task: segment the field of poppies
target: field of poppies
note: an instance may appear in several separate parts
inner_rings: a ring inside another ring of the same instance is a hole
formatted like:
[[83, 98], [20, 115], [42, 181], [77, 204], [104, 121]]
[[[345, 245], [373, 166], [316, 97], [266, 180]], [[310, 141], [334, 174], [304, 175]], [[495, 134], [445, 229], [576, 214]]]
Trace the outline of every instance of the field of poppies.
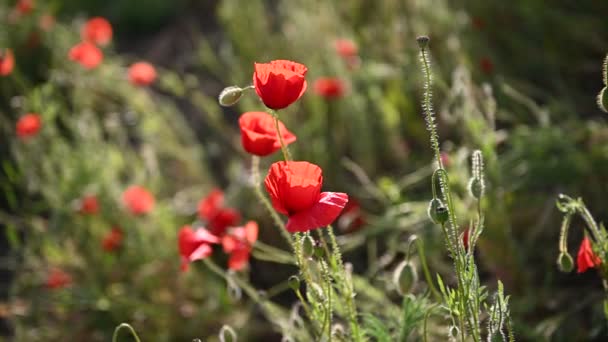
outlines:
[[0, 277], [0, 341], [587, 341], [605, 341], [608, 334], [608, 242], [606, 200], [608, 189], [608, 1], [548, 2], [541, 0], [481, 1], [188, 0], [87, 0], [0, 0]]

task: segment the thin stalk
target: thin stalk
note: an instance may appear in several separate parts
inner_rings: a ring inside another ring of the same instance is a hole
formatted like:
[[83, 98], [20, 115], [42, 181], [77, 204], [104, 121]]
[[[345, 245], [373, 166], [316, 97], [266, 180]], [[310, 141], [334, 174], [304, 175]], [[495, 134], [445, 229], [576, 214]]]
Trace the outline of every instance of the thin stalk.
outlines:
[[347, 312], [348, 312], [350, 326], [354, 341], [362, 341], [362, 338], [357, 317], [357, 310], [353, 299], [354, 295], [354, 291], [351, 280], [347, 273], [343, 263], [341, 252], [331, 225], [327, 226], [327, 230], [333, 250], [333, 254], [338, 270], [341, 274], [339, 283], [342, 285], [344, 294], [346, 301]]
[[441, 301], [441, 296], [435, 286], [430, 274], [429, 268], [428, 267], [424, 250], [424, 242], [420, 239], [416, 239], [416, 244], [421, 263], [423, 270], [424, 275], [430, 290], [434, 297], [438, 302]]
[[274, 110], [270, 110], [271, 113], [274, 119], [275, 128], [281, 147], [281, 148], [284, 158], [285, 161], [291, 161], [292, 157], [289, 150], [285, 144], [282, 135], [280, 131], [279, 120], [278, 113]]

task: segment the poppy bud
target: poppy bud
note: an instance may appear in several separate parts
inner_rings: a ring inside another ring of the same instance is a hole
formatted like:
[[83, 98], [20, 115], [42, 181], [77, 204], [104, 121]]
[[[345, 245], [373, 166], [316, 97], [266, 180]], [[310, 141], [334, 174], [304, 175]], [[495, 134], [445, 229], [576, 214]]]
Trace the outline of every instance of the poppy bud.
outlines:
[[218, 97], [218, 100], [221, 106], [229, 107], [237, 103], [241, 98], [243, 93], [243, 89], [237, 86], [230, 86], [225, 88], [224, 88]]
[[456, 339], [460, 333], [459, 328], [455, 326], [451, 326], [449, 329], [449, 336], [452, 338]]
[[237, 340], [237, 335], [233, 328], [228, 325], [224, 325], [221, 329], [219, 334], [219, 338], [221, 342], [236, 342]]
[[298, 291], [300, 287], [300, 280], [298, 276], [294, 275], [293, 275], [288, 278], [288, 284], [291, 289], [295, 291]]
[[480, 199], [483, 195], [485, 191], [485, 189], [484, 184], [482, 180], [478, 178], [471, 178], [468, 185], [468, 189], [471, 195], [472, 196], [477, 199]]
[[305, 236], [302, 240], [302, 246], [303, 256], [307, 258], [311, 257], [313, 255], [314, 251], [315, 243], [313, 239], [309, 236]]
[[318, 245], [314, 247], [314, 255], [318, 258], [323, 258], [324, 254], [325, 256], [325, 251], [323, 247], [319, 245]]
[[444, 224], [448, 219], [448, 211], [441, 200], [437, 198], [434, 198], [430, 201], [427, 213], [431, 221], [436, 224]]
[[412, 288], [416, 283], [418, 279], [417, 271], [413, 264], [409, 261], [405, 260], [395, 269], [393, 276], [393, 282], [396, 287], [401, 295], [409, 293]]
[[598, 95], [597, 97], [597, 101], [598, 105], [602, 111], [608, 113], [608, 92], [606, 91], [607, 87], [604, 87]]
[[429, 40], [430, 40], [428, 36], [420, 36], [416, 38], [416, 39], [420, 48], [423, 49], [427, 47], [428, 45]]
[[567, 273], [572, 271], [574, 266], [572, 257], [566, 252], [561, 252], [557, 260], [558, 267], [560, 271]]

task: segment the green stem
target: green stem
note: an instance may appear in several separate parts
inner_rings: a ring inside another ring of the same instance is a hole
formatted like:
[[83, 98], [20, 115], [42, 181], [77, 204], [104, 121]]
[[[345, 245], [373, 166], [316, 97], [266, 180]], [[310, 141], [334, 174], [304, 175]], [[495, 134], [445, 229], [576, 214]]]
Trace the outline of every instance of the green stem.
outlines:
[[428, 267], [424, 250], [424, 242], [420, 239], [416, 239], [416, 244], [421, 263], [423, 270], [424, 276], [431, 291], [437, 302], [441, 301], [442, 298], [435, 286], [430, 274], [429, 268]]
[[123, 329], [127, 329], [133, 337], [134, 338], [136, 342], [140, 342], [140, 339], [134, 329], [130, 325], [126, 323], [121, 324], [115, 328], [113, 335], [112, 342], [117, 342], [118, 340], [118, 336], [119, 332]]
[[283, 137], [280, 131], [279, 120], [278, 114], [276, 111], [272, 110], [271, 109], [271, 113], [274, 119], [275, 128], [281, 147], [285, 162], [286, 161], [291, 161], [292, 157], [289, 150], [285, 144], [283, 138]]

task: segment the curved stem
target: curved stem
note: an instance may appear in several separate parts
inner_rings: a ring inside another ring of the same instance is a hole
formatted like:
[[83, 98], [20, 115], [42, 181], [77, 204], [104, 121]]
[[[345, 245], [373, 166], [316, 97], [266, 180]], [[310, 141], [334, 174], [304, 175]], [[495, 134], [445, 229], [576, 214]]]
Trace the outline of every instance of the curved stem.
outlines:
[[112, 342], [117, 342], [118, 335], [121, 329], [127, 329], [133, 337], [134, 338], [136, 342], [140, 342], [140, 339], [135, 331], [132, 327], [132, 326], [126, 323], [121, 323], [120, 325], [115, 328], [113, 335]]
[[287, 147], [284, 142], [283, 137], [280, 131], [279, 121], [278, 114], [275, 110], [271, 110], [271, 113], [274, 119], [275, 128], [281, 147], [285, 162], [286, 161], [291, 161], [292, 159], [289, 149]]

